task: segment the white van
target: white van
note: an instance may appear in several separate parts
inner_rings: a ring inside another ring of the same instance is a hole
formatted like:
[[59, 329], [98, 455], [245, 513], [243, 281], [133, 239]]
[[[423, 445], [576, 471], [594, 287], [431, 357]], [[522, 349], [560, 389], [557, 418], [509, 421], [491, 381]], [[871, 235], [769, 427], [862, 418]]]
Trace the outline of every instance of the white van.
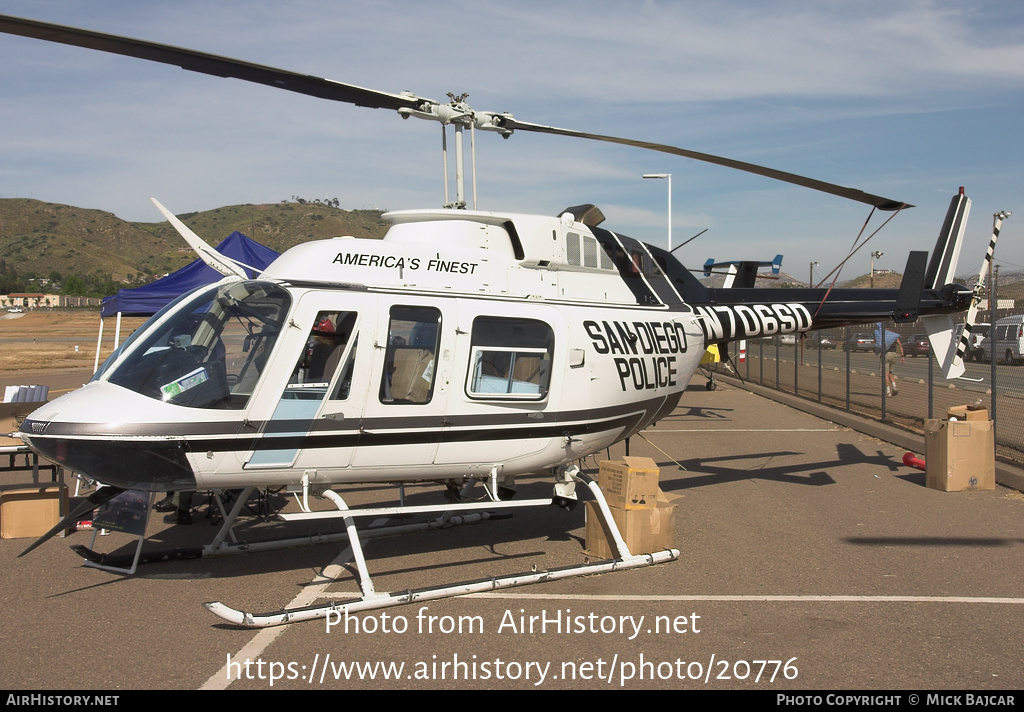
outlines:
[[[983, 353], [983, 357], [986, 361], [993, 353], [996, 360], [1011, 364], [1020, 359], [1024, 356], [1024, 315], [1017, 315], [998, 320], [990, 331], [989, 335], [980, 343], [980, 348]], [[995, 347], [993, 352], [993, 338]]]
[[[982, 344], [985, 338], [989, 335], [991, 327], [990, 323], [975, 323], [971, 330], [971, 334], [965, 355], [965, 360], [978, 362], [987, 361], [987, 351], [982, 350]], [[961, 334], [963, 330], [964, 324], [956, 324], [954, 335], [954, 343], [958, 342]]]

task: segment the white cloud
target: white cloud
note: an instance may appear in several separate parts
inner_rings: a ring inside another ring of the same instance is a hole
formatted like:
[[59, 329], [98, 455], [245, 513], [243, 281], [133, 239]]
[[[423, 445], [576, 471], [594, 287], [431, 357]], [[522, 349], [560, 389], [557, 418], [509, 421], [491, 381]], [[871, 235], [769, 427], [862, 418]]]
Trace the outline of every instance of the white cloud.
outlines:
[[[511, 112], [526, 121], [657, 141], [768, 165], [921, 205], [896, 221], [915, 246], [930, 250], [949, 196], [962, 182], [989, 209], [1014, 209], [1024, 191], [1019, 119], [1024, 81], [1024, 12], [1011, 3], [973, 5], [949, 2], [518, 2], [296, 2], [92, 2], [0, 0], [0, 12], [153, 40], [389, 91], [409, 90], [441, 100], [447, 91], [468, 91], [474, 107]], [[227, 80], [204, 77], [179, 69], [16, 37], [0, 36], [0, 153], [1, 197], [24, 195], [106, 209], [131, 219], [154, 219], [147, 197], [153, 193], [181, 211], [305, 195], [333, 195], [352, 208], [374, 203], [396, 209], [441, 204], [440, 133], [436, 125]], [[858, 227], [866, 208], [683, 159], [550, 136], [516, 135], [507, 141], [478, 135], [480, 207], [552, 213], [574, 202], [595, 202], [628, 234], [657, 241], [663, 235], [664, 193], [638, 178], [643, 172], [673, 172], [675, 228], [711, 226], [741, 257], [792, 239], [806, 259], [820, 259], [821, 234], [847, 234]]]

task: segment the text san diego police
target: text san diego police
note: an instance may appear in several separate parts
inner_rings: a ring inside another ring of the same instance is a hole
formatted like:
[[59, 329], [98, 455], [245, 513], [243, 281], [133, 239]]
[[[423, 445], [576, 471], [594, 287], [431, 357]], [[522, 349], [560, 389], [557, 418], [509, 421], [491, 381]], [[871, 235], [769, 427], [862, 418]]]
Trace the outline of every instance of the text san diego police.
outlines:
[[678, 373], [675, 354], [685, 353], [687, 349], [686, 335], [682, 324], [674, 322], [657, 322], [593, 321], [587, 320], [583, 324], [597, 354], [620, 355], [613, 359], [623, 392], [632, 387], [635, 391], [675, 386]]

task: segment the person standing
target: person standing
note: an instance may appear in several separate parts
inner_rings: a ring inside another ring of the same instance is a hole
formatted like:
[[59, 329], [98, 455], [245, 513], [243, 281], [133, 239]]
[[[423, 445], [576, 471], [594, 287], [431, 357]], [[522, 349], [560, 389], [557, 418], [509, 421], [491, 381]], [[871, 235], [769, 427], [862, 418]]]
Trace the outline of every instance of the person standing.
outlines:
[[[882, 356], [885, 360], [886, 374], [886, 392], [888, 396], [894, 396], [898, 395], [898, 390], [896, 384], [897, 378], [894, 371], [896, 363], [897, 353], [899, 354], [899, 360], [900, 364], [905, 364], [905, 352], [901, 341], [898, 334], [893, 343], [888, 349], [883, 351]], [[883, 333], [883, 344], [884, 342], [884, 331]]]

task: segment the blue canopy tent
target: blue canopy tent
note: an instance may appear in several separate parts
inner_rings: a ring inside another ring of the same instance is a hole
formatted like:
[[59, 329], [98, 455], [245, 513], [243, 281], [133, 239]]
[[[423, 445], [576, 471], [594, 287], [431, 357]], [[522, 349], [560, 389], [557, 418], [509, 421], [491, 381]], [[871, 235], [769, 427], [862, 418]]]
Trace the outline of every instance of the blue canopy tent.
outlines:
[[[115, 349], [119, 341], [121, 316], [151, 316], [179, 296], [198, 287], [215, 283], [223, 279], [223, 275], [207, 265], [199, 258], [177, 271], [142, 287], [118, 290], [117, 294], [102, 299], [101, 320], [94, 370], [99, 367], [99, 356], [105, 318], [117, 314], [117, 321], [114, 341]], [[256, 242], [236, 231], [218, 245], [215, 250], [236, 261], [262, 271], [278, 257], [279, 253]], [[251, 277], [257, 276], [247, 269]]]

